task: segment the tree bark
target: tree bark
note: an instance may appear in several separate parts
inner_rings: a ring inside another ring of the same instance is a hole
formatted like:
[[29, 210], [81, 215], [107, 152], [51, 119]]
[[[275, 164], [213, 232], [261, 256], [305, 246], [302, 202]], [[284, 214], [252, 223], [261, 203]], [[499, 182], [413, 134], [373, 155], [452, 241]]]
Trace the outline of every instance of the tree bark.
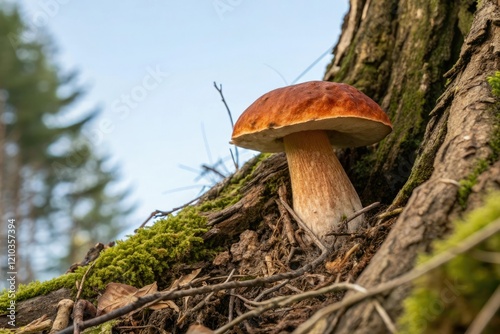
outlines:
[[[392, 279], [412, 269], [418, 252], [429, 251], [431, 242], [446, 235], [451, 230], [450, 222], [463, 214], [464, 210], [458, 201], [459, 181], [467, 178], [477, 168], [479, 161], [487, 161], [493, 152], [489, 144], [495, 128], [495, 100], [486, 79], [500, 69], [500, 3], [484, 0], [476, 14], [470, 31], [464, 43], [458, 60], [453, 68], [444, 75], [450, 82], [431, 112], [423, 118], [429, 118], [421, 148], [409, 179], [393, 202], [393, 207], [406, 204], [406, 192], [413, 191], [404, 209], [384, 243], [356, 283], [367, 288]], [[345, 312], [334, 333], [381, 333], [387, 330], [382, 320], [368, 303], [361, 303]], [[480, 205], [482, 196], [489, 190], [500, 188], [499, 178], [500, 162], [496, 161], [481, 173], [471, 195], [466, 200], [466, 212]], [[393, 320], [402, 313], [402, 301], [409, 293], [409, 286], [403, 286], [383, 296], [382, 304]], [[414, 135], [403, 129], [381, 146], [384, 156], [391, 156], [392, 152], [400, 152], [401, 135]], [[413, 190], [414, 185], [419, 184], [415, 179], [416, 175], [425, 175], [431, 171], [430, 178]], [[391, 78], [408, 75], [399, 65], [392, 70]], [[397, 126], [403, 112], [399, 107], [395, 110], [390, 109]], [[430, 87], [425, 81], [426, 64], [420, 63], [424, 70], [420, 84]], [[390, 95], [397, 85], [389, 85], [386, 94]], [[391, 168], [391, 162], [385, 162], [386, 167]], [[413, 13], [417, 13], [419, 9], [413, 8]], [[414, 45], [419, 46], [417, 38]], [[411, 8], [409, 4], [404, 12]]]

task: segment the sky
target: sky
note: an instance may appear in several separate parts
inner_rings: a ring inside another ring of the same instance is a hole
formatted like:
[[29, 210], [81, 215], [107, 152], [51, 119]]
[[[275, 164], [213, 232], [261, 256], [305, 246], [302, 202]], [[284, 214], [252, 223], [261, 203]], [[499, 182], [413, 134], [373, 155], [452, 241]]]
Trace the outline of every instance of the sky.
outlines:
[[[100, 117], [84, 132], [96, 150], [112, 156], [112, 163], [119, 168], [122, 187], [132, 187], [130, 201], [139, 204], [132, 217], [129, 232], [138, 226], [155, 210], [169, 210], [184, 204], [196, 197], [217, 179], [213, 174], [210, 178], [200, 176], [202, 164], [213, 165], [222, 159], [226, 167], [217, 167], [226, 174], [234, 171], [229, 142], [232, 130], [228, 115], [218, 91], [214, 87], [214, 81], [220, 84], [234, 120], [256, 99], [270, 90], [292, 84], [298, 76], [319, 58], [324, 56], [296, 83], [322, 79], [326, 66], [332, 59], [331, 51], [338, 39], [343, 18], [348, 8], [348, 0], [319, 0], [315, 1], [293, 0], [188, 0], [178, 1], [156, 0], [87, 1], [65, 0], [19, 0], [29, 29], [45, 31], [52, 37], [57, 52], [54, 60], [64, 72], [79, 71], [78, 82], [88, 93], [67, 111], [68, 118], [80, 116], [96, 108], [101, 110]], [[248, 160], [258, 152], [241, 150], [241, 160]]]

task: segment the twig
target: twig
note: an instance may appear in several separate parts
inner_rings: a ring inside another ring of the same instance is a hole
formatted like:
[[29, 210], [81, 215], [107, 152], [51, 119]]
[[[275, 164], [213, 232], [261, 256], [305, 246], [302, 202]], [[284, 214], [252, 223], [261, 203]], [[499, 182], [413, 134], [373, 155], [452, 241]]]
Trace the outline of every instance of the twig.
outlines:
[[359, 216], [377, 207], [380, 205], [380, 202], [375, 202], [359, 210], [352, 215], [347, 218], [340, 223], [344, 224], [347, 224]]
[[475, 318], [467, 330], [465, 334], [481, 334], [496, 313], [500, 308], [500, 284], [493, 294], [489, 299]]
[[207, 164], [202, 164], [201, 166], [203, 170], [209, 171], [217, 175], [223, 179], [226, 178], [226, 175], [225, 175], [219, 171], [214, 167], [206, 165]]
[[[177, 325], [182, 324], [186, 317], [190, 314], [191, 314], [195, 313], [204, 306], [214, 294], [214, 292], [211, 292], [200, 302], [194, 307], [190, 309], [181, 317], [177, 320]], [[230, 273], [225, 282], [226, 283], [231, 280], [232, 277], [235, 271], [235, 269], [233, 269]]]
[[286, 202], [280, 198], [279, 200], [282, 205], [283, 205], [296, 221], [302, 229], [304, 229], [309, 235], [313, 241], [323, 253], [328, 252], [327, 248], [318, 238], [307, 226], [302, 220]]
[[[214, 334], [221, 334], [249, 318], [258, 316], [268, 310], [283, 307], [293, 303], [323, 295], [335, 291], [353, 288], [353, 284], [349, 283], [336, 283], [318, 290], [314, 290], [290, 296], [281, 296], [270, 299], [263, 302], [259, 302], [257, 303], [249, 301], [251, 304], [260, 306], [248, 312], [243, 314], [237, 318], [216, 330]], [[243, 300], [246, 300], [240, 296], [237, 296]]]
[[384, 220], [391, 217], [398, 215], [402, 212], [404, 208], [397, 208], [388, 212], [385, 212], [377, 216], [378, 222], [379, 223]]
[[[377, 299], [374, 299], [374, 300], [370, 302], [373, 304], [376, 310], [379, 314], [390, 333], [396, 333], [397, 331], [396, 327], [394, 323], [388, 314], [386, 310], [385, 310]], [[367, 289], [361, 286], [357, 285], [356, 284], [354, 290], [359, 292], [366, 293]]]
[[94, 261], [89, 267], [86, 271], [82, 277], [82, 279], [78, 287], [78, 291], [75, 300], [78, 300], [80, 297], [86, 278], [86, 277], [89, 272], [93, 267], [95, 265], [96, 261]]
[[432, 270], [437, 268], [456, 257], [456, 256], [469, 250], [478, 244], [500, 231], [500, 219], [497, 219], [484, 228], [465, 239], [459, 244], [433, 257], [433, 258], [403, 275], [387, 282], [380, 284], [370, 289], [365, 293], [354, 294], [345, 298], [340, 302], [332, 304], [318, 311], [310, 318], [296, 329], [293, 334], [302, 334], [306, 333], [322, 318], [344, 307], [348, 307], [366, 299], [408, 283]]
[[289, 280], [285, 280], [285, 281], [272, 287], [261, 292], [254, 300], [254, 302], [257, 302], [267, 295], [274, 292], [279, 290], [281, 288], [287, 284], [288, 284]]
[[[214, 80], [214, 86], [215, 88], [219, 93], [221, 97], [223, 104], [224, 104], [228, 114], [230, 121], [232, 130], [234, 128], [234, 124], [231, 111], [227, 104], [222, 91], [222, 85], [221, 83], [218, 87], [217, 84]], [[237, 147], [235, 145], [235, 153], [236, 159], [233, 159], [234, 162], [237, 170], [239, 167], [239, 155]], [[232, 153], [231, 151], [231, 155], [232, 157]]]
[[[296, 246], [297, 242], [294, 237], [294, 233], [291, 221], [287, 212], [287, 211], [280, 201], [277, 200], [276, 201], [281, 218], [282, 216], [285, 233], [289, 241], [292, 246]], [[286, 187], [283, 183], [278, 189], [278, 191], [279, 199], [282, 201], [286, 201]]]
[[81, 325], [83, 324], [84, 314], [87, 313], [92, 317], [95, 317], [97, 311], [94, 305], [87, 301], [82, 299], [83, 300], [78, 300], [75, 304], [73, 310], [73, 314], [74, 334], [80, 334], [81, 332]]
[[153, 211], [150, 215], [139, 227], [139, 228], [134, 231], [135, 232], [142, 228], [147, 224], [150, 219], [154, 218], [163, 217], [182, 209], [193, 203], [198, 200], [203, 196], [201, 195], [192, 200], [180, 206], [170, 210], [171, 211], [165, 211], [157, 210]]

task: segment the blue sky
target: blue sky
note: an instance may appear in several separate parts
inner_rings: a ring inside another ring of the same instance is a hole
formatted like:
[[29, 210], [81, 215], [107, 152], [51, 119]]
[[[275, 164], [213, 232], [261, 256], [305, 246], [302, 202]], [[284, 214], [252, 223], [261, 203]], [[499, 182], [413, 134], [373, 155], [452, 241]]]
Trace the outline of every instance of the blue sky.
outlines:
[[[210, 180], [197, 178], [201, 164], [212, 164], [223, 157], [229, 170], [232, 164], [229, 156], [231, 129], [227, 113], [212, 82], [222, 83], [224, 95], [235, 119], [257, 98], [270, 90], [290, 84], [300, 73], [337, 42], [343, 17], [348, 9], [348, 1], [254, 0], [191, 0], [177, 1], [155, 0], [131, 1], [21, 0], [28, 27], [34, 30], [44, 29], [52, 36], [58, 51], [55, 60], [64, 71], [76, 70], [80, 72], [79, 83], [89, 91], [68, 113], [76, 117], [99, 106], [102, 114], [86, 134], [96, 148], [113, 156], [113, 162], [120, 167], [123, 183], [133, 188], [132, 199], [140, 204], [132, 222], [136, 228], [154, 209], [167, 210], [183, 204], [197, 196], [203, 185], [210, 185]], [[330, 53], [297, 82], [321, 80], [326, 66], [332, 57]], [[242, 159], [250, 159], [256, 152], [242, 152]]]

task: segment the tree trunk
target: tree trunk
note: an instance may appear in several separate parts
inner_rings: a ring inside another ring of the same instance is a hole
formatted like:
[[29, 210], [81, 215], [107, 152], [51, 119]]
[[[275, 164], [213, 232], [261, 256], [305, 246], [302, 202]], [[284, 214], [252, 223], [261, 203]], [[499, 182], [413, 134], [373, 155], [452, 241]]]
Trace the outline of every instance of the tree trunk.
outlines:
[[[454, 52], [466, 25], [463, 21], [469, 10], [475, 10], [475, 1], [434, 1], [431, 6], [430, 1], [353, 1], [340, 42], [349, 37], [352, 42], [346, 50], [339, 49], [343, 44], [339, 42], [335, 59], [326, 77], [335, 80], [346, 80], [362, 88], [380, 102], [394, 122], [394, 133], [378, 147], [374, 171], [366, 176], [365, 198], [388, 199], [378, 193], [384, 187], [401, 189], [390, 206], [394, 208], [404, 205], [404, 209], [381, 248], [356, 282], [366, 288], [393, 279], [412, 269], [418, 252], [428, 251], [433, 240], [445, 236], [450, 229], [451, 220], [476, 207], [487, 190], [500, 188], [500, 161], [490, 161], [494, 155], [490, 144], [494, 131], [496, 113], [495, 100], [486, 79], [500, 69], [500, 3], [484, 0], [475, 14], [470, 31], [457, 58]], [[343, 314], [334, 333], [381, 333], [386, 331], [385, 325], [369, 303], [360, 303]], [[403, 286], [383, 296], [382, 305], [394, 320], [401, 314], [403, 300], [409, 292], [409, 286]], [[399, 173], [402, 162], [412, 163], [412, 155], [425, 128], [425, 133], [409, 178], [402, 188], [390, 183], [384, 175], [407, 176]], [[459, 181], [464, 180], [473, 173], [480, 174], [470, 196], [459, 192]], [[436, 104], [434, 99], [443, 91], [445, 80], [449, 82]], [[490, 162], [486, 168], [478, 169], [479, 162]]]

